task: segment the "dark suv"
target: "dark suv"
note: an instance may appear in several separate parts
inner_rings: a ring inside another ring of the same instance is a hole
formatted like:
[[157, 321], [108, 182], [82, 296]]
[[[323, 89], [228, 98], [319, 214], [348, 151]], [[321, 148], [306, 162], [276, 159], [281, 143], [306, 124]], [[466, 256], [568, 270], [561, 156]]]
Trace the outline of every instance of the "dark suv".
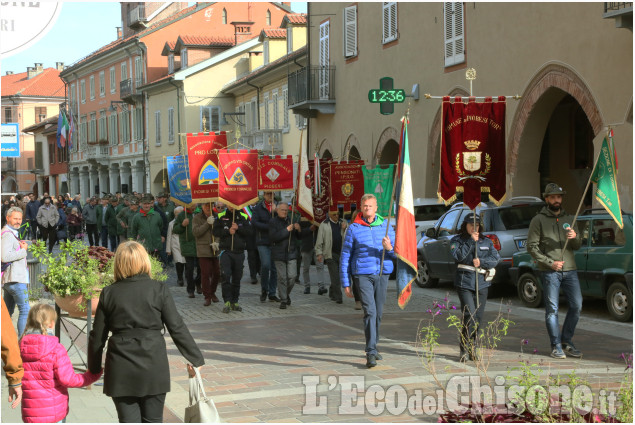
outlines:
[[[586, 211], [577, 218], [577, 225], [582, 241], [582, 247], [574, 253], [582, 295], [588, 297], [606, 299], [608, 311], [615, 320], [624, 322], [631, 320], [633, 307], [632, 293], [633, 251], [633, 214], [623, 214], [624, 228], [620, 229], [610, 215], [603, 210]], [[519, 298], [527, 307], [540, 307], [543, 302], [543, 293], [540, 273], [536, 273], [536, 263], [527, 251], [513, 255], [513, 264], [509, 271], [512, 281], [517, 287]]]
[[[492, 203], [482, 203], [476, 209], [481, 218], [483, 235], [492, 240], [494, 247], [498, 250], [502, 260], [496, 268], [496, 274], [492, 283], [497, 284], [507, 280], [513, 254], [526, 248], [526, 241], [530, 221], [545, 204], [543, 200], [533, 197], [515, 197], [499, 206]], [[418, 276], [415, 281], [417, 285], [424, 288], [436, 286], [439, 279], [453, 280], [456, 269], [456, 264], [450, 252], [450, 239], [458, 233], [464, 218], [471, 210], [462, 203], [457, 203], [440, 218], [434, 227], [427, 229], [417, 245], [418, 251]]]

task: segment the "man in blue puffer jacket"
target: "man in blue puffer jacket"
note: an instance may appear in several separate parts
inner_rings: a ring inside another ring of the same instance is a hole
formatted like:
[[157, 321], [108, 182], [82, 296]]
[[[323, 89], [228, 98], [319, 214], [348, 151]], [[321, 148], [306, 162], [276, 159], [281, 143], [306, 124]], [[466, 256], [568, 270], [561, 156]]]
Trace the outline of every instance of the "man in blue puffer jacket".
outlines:
[[[386, 237], [386, 230], [387, 222], [380, 216], [376, 214], [377, 208], [377, 198], [371, 194], [365, 194], [361, 199], [361, 211], [349, 227], [344, 239], [340, 260], [340, 278], [347, 297], [352, 298], [353, 294], [349, 277], [349, 272], [359, 288], [364, 315], [363, 319], [366, 343], [365, 349], [367, 360], [366, 366], [371, 368], [377, 365], [376, 361], [383, 359], [377, 351], [377, 344], [383, 308], [386, 297], [388, 279], [393, 269], [393, 261], [395, 257], [393, 247], [395, 236], [394, 230], [391, 226]], [[384, 250], [383, 270], [381, 270], [382, 256]]]

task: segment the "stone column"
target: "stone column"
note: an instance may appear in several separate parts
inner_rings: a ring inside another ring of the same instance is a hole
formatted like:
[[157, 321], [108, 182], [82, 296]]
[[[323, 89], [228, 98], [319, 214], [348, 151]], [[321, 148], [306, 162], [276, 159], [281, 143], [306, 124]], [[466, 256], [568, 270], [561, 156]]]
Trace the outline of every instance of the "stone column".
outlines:
[[109, 173], [109, 182], [110, 180], [109, 192], [114, 195], [115, 193], [121, 189], [117, 181], [120, 174], [119, 172], [119, 168], [118, 167], [116, 168], [111, 166]]
[[108, 179], [109, 171], [107, 167], [100, 167], [99, 170], [99, 191], [98, 196], [101, 197], [104, 195], [103, 192], [107, 192], [108, 194], [109, 188]]
[[142, 165], [138, 164], [132, 167], [133, 179], [132, 183], [133, 185], [132, 190], [140, 193], [144, 192], [143, 184], [144, 178], [144, 170]]
[[49, 178], [49, 194], [51, 198], [55, 198], [57, 195], [57, 188], [58, 180], [59, 180], [57, 176], [50, 175]]
[[79, 175], [78, 171], [74, 170], [73, 170], [71, 171], [70, 171], [68, 176], [69, 184], [69, 190], [72, 197], [73, 197], [78, 193], [80, 192], [79, 185]]
[[91, 168], [89, 172], [89, 195], [86, 197], [90, 197], [98, 195], [95, 192], [95, 187], [98, 181], [98, 173], [97, 169], [93, 168]]
[[122, 185], [124, 184], [128, 185], [127, 189], [128, 193], [132, 193], [132, 189], [129, 185], [129, 181], [131, 173], [130, 166], [128, 165], [123, 165], [120, 169], [120, 176]]
[[37, 182], [38, 194], [38, 198], [41, 198], [42, 194], [43, 196], [44, 188], [44, 181], [43, 176], [39, 175], [37, 175]]
[[[82, 198], [82, 202], [86, 202], [86, 201], [90, 196], [89, 197], [88, 184], [89, 186], [88, 170], [84, 169], [82, 169], [79, 173], [79, 193], [81, 194]], [[73, 193], [73, 197], [75, 194], [77, 193]]]

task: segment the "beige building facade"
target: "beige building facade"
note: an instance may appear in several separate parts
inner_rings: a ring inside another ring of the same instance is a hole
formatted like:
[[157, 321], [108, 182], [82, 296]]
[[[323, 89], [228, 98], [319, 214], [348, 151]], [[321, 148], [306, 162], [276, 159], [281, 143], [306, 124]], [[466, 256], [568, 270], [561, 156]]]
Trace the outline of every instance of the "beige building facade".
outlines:
[[[290, 91], [290, 108], [309, 117], [309, 153], [318, 152], [321, 157], [350, 158], [357, 156], [373, 165], [396, 163], [398, 156], [400, 118], [409, 110], [409, 135], [414, 197], [435, 197], [438, 185], [441, 124], [441, 99], [425, 99], [424, 94], [469, 96], [471, 84], [466, 79], [466, 70], [474, 67], [473, 96], [521, 95], [520, 100], [508, 99], [506, 112], [507, 174], [508, 196], [540, 195], [546, 183], [555, 181], [567, 189], [564, 206], [568, 211], [576, 211], [603, 138], [611, 126], [619, 159], [618, 185], [623, 210], [632, 210], [633, 154], [632, 100], [633, 86], [633, 36], [628, 11], [606, 11], [604, 3], [347, 3], [317, 2], [308, 4], [310, 75], [305, 86]], [[417, 84], [420, 98], [408, 97], [404, 103], [396, 103], [392, 115], [380, 115], [378, 104], [369, 103], [368, 90], [378, 88], [381, 77], [393, 77], [395, 88], [404, 89], [409, 96]], [[584, 203], [592, 201], [588, 194]]]

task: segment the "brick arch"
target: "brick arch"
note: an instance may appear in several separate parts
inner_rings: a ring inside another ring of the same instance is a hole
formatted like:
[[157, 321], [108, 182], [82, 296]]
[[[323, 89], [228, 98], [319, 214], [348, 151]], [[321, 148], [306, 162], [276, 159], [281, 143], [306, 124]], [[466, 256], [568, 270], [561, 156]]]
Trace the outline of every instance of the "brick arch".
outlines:
[[585, 82], [572, 70], [563, 64], [557, 63], [551, 63], [542, 68], [532, 79], [527, 86], [516, 109], [508, 137], [508, 173], [515, 174], [520, 142], [521, 138], [534, 106], [549, 89], [556, 88], [570, 95], [578, 102], [585, 113], [595, 135], [599, 134], [603, 126], [603, 120], [595, 99]]
[[[441, 133], [442, 105], [440, 104], [438, 108], [434, 119], [432, 124], [432, 128], [428, 140], [428, 158], [431, 158], [431, 165], [434, 167], [438, 159], [435, 153], [437, 150], [437, 145], [440, 141]], [[456, 87], [450, 92], [449, 96], [452, 98], [456, 96], [469, 97], [469, 92], [465, 89], [461, 87]]]
[[400, 138], [399, 131], [393, 127], [387, 127], [382, 133], [379, 139], [375, 154], [373, 158], [373, 164], [377, 164], [381, 157], [382, 151], [389, 140], [394, 140], [399, 142]]
[[328, 150], [331, 155], [333, 155], [333, 150], [328, 141], [329, 140], [325, 138], [318, 144], [317, 151], [320, 157], [321, 158], [322, 158], [324, 151]]
[[348, 137], [343, 150], [342, 154], [342, 158], [347, 159], [348, 159], [350, 150], [353, 147], [357, 148], [358, 153], [360, 151], [360, 147], [359, 142], [357, 138], [354, 133], [351, 133]]

